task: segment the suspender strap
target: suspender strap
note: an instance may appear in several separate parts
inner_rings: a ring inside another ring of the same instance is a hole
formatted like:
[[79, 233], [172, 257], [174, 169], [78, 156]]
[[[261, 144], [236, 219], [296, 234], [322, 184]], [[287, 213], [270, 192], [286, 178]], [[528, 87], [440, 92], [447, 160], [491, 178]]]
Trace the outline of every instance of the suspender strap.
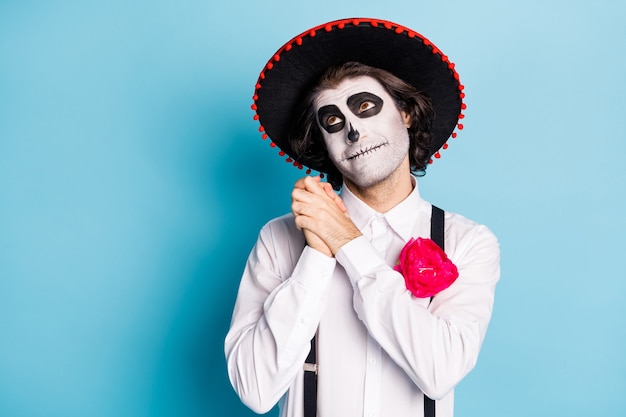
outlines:
[[317, 409], [317, 375], [316, 352], [316, 335], [311, 340], [311, 346], [310, 351], [306, 359], [304, 366], [304, 417], [316, 417]]
[[431, 222], [431, 239], [440, 246], [441, 249], [445, 251], [444, 242], [444, 211], [441, 209], [433, 205], [432, 207]]
[[424, 417], [435, 417], [435, 401], [429, 398], [428, 396], [424, 395]]
[[[444, 211], [441, 209], [433, 205], [432, 207], [431, 220], [431, 239], [443, 250], [445, 250], [444, 243], [444, 231], [445, 227], [444, 220]], [[435, 401], [424, 394], [424, 417], [435, 417]], [[431, 301], [432, 303], [432, 296]]]
[[[311, 348], [304, 365], [304, 417], [316, 417], [317, 409], [317, 378], [316, 337], [314, 336], [311, 341]], [[440, 246], [442, 250], [445, 250], [444, 245], [444, 231], [445, 227], [444, 220], [444, 211], [433, 204], [431, 218], [431, 239]], [[435, 417], [435, 401], [424, 395], [424, 417]]]

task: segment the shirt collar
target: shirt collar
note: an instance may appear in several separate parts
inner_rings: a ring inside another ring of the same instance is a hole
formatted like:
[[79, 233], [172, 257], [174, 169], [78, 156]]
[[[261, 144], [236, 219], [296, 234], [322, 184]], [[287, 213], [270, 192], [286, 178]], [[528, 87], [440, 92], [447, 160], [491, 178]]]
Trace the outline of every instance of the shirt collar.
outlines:
[[341, 196], [352, 220], [359, 230], [363, 231], [367, 230], [367, 226], [376, 218], [384, 217], [391, 228], [406, 242], [411, 238], [414, 230], [417, 219], [423, 216], [430, 216], [430, 204], [421, 198], [419, 193], [418, 182], [413, 176], [412, 181], [414, 185], [412, 192], [401, 202], [390, 210], [385, 213], [380, 213], [374, 210], [350, 191], [348, 187], [344, 184], [342, 188]]

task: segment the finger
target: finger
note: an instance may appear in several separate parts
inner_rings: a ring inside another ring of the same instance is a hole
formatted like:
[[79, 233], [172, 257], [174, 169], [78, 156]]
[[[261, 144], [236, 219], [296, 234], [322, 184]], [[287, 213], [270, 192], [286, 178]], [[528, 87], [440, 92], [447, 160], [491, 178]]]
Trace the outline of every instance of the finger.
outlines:
[[334, 198], [334, 195], [336, 195], [330, 183], [321, 183], [322, 186], [329, 197]]
[[347, 213], [347, 209], [343, 201], [340, 196], [336, 193], [330, 183], [323, 183], [324, 190], [325, 190], [327, 195], [334, 201], [337, 206], [342, 212]]
[[303, 206], [301, 210], [294, 216], [294, 221], [296, 225], [299, 229], [306, 229], [320, 231], [320, 225], [324, 223], [324, 221], [311, 216], [311, 211], [310, 207]]
[[303, 179], [303, 183], [306, 190], [314, 194], [321, 195], [327, 195], [323, 185], [326, 184], [321, 182], [319, 177], [306, 177]]
[[344, 203], [340, 196], [339, 197], [336, 193], [335, 196], [334, 200], [337, 206], [343, 213], [347, 214], [347, 208]]
[[319, 175], [317, 176], [311, 176], [303, 177], [297, 180], [295, 184], [294, 183], [294, 188], [305, 189], [305, 187], [304, 183], [306, 178], [312, 178], [317, 181], [319, 182], [321, 181], [321, 177]]
[[300, 216], [304, 216], [308, 217], [317, 221], [323, 222], [330, 217], [328, 213], [324, 207], [320, 207], [313, 204], [309, 204], [304, 202], [294, 201], [291, 206], [292, 212], [296, 217]]
[[312, 209], [306, 214], [310, 213], [315, 216], [318, 211], [320, 216], [324, 212], [331, 212], [335, 210], [338, 210], [344, 214], [348, 212], [340, 197], [331, 191], [330, 195], [325, 193], [320, 195], [318, 195], [306, 190], [294, 189], [292, 192], [292, 211], [294, 214], [302, 212], [302, 207], [306, 206]]
[[298, 230], [304, 230], [307, 223], [307, 219], [303, 216], [300, 216], [298, 215], [294, 217], [294, 222]]
[[314, 204], [319, 201], [319, 196], [317, 196], [311, 192], [304, 189], [294, 188], [292, 191], [292, 202], [302, 202], [308, 204]]
[[313, 206], [317, 210], [324, 210], [328, 208], [332, 211], [333, 208], [337, 209], [347, 216], [347, 209], [341, 197], [334, 192], [331, 185], [327, 183], [321, 183], [324, 194], [315, 194], [309, 191], [296, 188], [292, 190], [292, 203], [298, 202]]
[[308, 191], [295, 189], [292, 193], [291, 206], [291, 212], [295, 215], [304, 215], [316, 217], [324, 215], [325, 212], [327, 212], [329, 207], [335, 207], [335, 202], [326, 200], [326, 202], [320, 199], [320, 197]]

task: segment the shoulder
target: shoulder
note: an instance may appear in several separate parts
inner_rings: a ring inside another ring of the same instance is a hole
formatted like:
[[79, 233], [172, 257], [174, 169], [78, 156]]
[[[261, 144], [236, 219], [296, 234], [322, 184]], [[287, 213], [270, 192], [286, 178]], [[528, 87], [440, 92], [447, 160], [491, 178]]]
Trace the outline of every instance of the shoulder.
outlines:
[[495, 238], [495, 236], [486, 225], [481, 224], [462, 215], [457, 213], [445, 211], [445, 215], [446, 231], [454, 234], [475, 233], [489, 234]]
[[283, 272], [286, 273], [294, 267], [301, 254], [306, 243], [303, 233], [296, 227], [293, 215], [289, 213], [271, 220], [262, 227], [257, 244], [257, 248], [262, 247], [269, 255], [273, 259], [277, 261], [280, 265], [279, 269]]
[[290, 213], [270, 220], [262, 227], [259, 235], [259, 239], [266, 247], [271, 248], [277, 252], [283, 253], [286, 251], [296, 251], [300, 253], [305, 244], [304, 235], [297, 227], [292, 214]]
[[450, 251], [450, 255], [456, 258], [461, 258], [473, 252], [479, 251], [487, 251], [495, 256], [499, 256], [499, 243], [497, 238], [493, 232], [486, 226], [459, 214], [445, 211], [445, 232], [446, 252]]
[[293, 215], [290, 213], [277, 217], [267, 222], [262, 228], [260, 233], [261, 237], [272, 239], [290, 239], [296, 237], [301, 237], [302, 233], [297, 228], [295, 224]]

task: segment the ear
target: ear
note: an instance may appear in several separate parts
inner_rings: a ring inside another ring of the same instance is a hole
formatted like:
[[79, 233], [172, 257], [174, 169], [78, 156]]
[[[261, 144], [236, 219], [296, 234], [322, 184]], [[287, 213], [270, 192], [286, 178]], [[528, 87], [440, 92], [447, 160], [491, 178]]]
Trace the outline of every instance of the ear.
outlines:
[[401, 116], [402, 114], [404, 124], [406, 128], [409, 128], [411, 124], [411, 119], [410, 114], [407, 113], [403, 111], [401, 111]]

